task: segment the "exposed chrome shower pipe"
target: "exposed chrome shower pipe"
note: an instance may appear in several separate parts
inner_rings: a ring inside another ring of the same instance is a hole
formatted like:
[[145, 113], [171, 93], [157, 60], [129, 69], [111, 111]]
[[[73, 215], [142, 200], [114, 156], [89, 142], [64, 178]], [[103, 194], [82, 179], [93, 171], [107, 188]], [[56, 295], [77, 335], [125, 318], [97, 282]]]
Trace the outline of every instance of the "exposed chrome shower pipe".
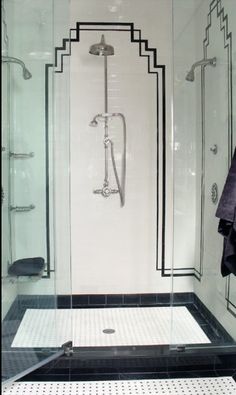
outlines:
[[8, 32], [8, 28], [6, 20], [6, 15], [5, 4], [4, 0], [2, 0], [1, 6], [2, 12], [2, 19], [3, 31], [3, 35], [4, 41], [6, 48], [6, 52], [8, 52], [9, 44]]
[[206, 65], [216, 66], [216, 57], [212, 58], [206, 59], [203, 59], [194, 63], [191, 68], [189, 72], [187, 74], [185, 79], [188, 81], [193, 82], [195, 78], [195, 73], [194, 73], [196, 68], [200, 66], [208, 66]]
[[[102, 35], [101, 42], [97, 44], [93, 44], [90, 48], [89, 53], [96, 55], [104, 56], [104, 113], [96, 114], [90, 123], [90, 126], [95, 127], [98, 125], [98, 121], [104, 122], [104, 135], [105, 163], [105, 175], [104, 177], [103, 188], [94, 190], [94, 194], [100, 194], [104, 197], [108, 197], [112, 194], [119, 193], [121, 205], [123, 208], [125, 201], [125, 188], [126, 166], [126, 124], [124, 115], [120, 113], [108, 113], [108, 86], [107, 63], [107, 56], [114, 55], [114, 48], [110, 45], [106, 44], [104, 35]], [[114, 151], [114, 143], [109, 137], [108, 125], [109, 119], [115, 117], [119, 117], [122, 119], [123, 129], [123, 141], [122, 164], [122, 168], [121, 181], [120, 181], [117, 170]], [[110, 146], [112, 164], [117, 186], [117, 189], [112, 189], [109, 187], [108, 156], [109, 153], [108, 150]]]
[[105, 197], [109, 197], [110, 194], [119, 193], [120, 197], [121, 207], [123, 207], [125, 203], [125, 192], [126, 170], [126, 139], [127, 141], [126, 132], [126, 123], [124, 115], [121, 113], [100, 113], [95, 116], [90, 123], [90, 126], [94, 126], [94, 127], [98, 125], [98, 121], [103, 123], [108, 126], [108, 120], [117, 117], [121, 118], [123, 127], [123, 144], [122, 161], [121, 159], [122, 165], [122, 169], [121, 180], [120, 182], [115, 161], [114, 148], [114, 143], [109, 137], [104, 134], [104, 145], [107, 150], [110, 146], [111, 152], [111, 156], [114, 173], [118, 190], [110, 189], [109, 184], [108, 177], [107, 179], [107, 184], [104, 179], [104, 184], [102, 189], [98, 189], [94, 190], [94, 193], [101, 194]]
[[26, 80], [31, 78], [32, 76], [32, 75], [26, 67], [24, 62], [17, 58], [13, 57], [6, 56], [2, 56], [2, 62], [5, 63], [13, 63], [18, 64], [22, 67], [23, 77]]
[[[108, 111], [108, 87], [107, 64], [107, 56], [104, 56], [104, 109], [106, 114]], [[108, 186], [109, 183], [108, 178], [109, 177], [108, 170], [108, 148], [107, 144], [104, 144], [105, 152], [105, 172], [104, 185]], [[105, 135], [105, 139], [109, 138], [108, 137], [108, 120], [109, 119], [105, 118], [105, 123], [104, 127]]]

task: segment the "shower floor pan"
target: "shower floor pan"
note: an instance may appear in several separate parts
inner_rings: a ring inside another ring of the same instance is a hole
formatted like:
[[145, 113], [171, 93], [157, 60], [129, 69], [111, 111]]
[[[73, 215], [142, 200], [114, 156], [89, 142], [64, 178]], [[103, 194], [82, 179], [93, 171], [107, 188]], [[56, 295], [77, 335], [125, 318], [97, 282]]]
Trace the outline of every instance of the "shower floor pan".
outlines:
[[27, 309], [12, 343], [11, 347], [21, 348], [54, 347], [59, 347], [67, 341], [72, 340], [74, 347], [98, 347], [121, 346], [161, 345], [176, 344], [188, 344], [211, 343], [209, 339], [199, 325], [187, 308], [183, 306], [176, 307], [150, 307], [128, 308], [62, 309]]

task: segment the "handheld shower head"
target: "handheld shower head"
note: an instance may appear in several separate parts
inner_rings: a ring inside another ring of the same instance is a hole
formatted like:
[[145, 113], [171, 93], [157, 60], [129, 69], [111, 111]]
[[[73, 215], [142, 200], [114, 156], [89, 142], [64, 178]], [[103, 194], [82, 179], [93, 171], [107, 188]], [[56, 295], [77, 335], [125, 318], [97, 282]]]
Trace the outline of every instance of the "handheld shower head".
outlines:
[[89, 124], [89, 126], [93, 127], [97, 127], [98, 125], [97, 118], [96, 120], [97, 116], [97, 114], [91, 121]]

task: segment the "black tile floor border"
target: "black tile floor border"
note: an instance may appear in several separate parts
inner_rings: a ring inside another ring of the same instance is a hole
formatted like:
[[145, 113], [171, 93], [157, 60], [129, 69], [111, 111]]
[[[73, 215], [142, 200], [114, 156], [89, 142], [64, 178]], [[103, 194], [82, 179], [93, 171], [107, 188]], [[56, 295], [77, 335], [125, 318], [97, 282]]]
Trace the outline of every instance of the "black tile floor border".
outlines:
[[[11, 307], [6, 318], [9, 319], [9, 315], [15, 315], [14, 310], [22, 308], [62, 308], [95, 307], [108, 307], [112, 306], [123, 307], [136, 306], [159, 305], [171, 305], [172, 299], [171, 294], [167, 293], [147, 293], [143, 294], [98, 294], [64, 295], [19, 295]], [[186, 292], [184, 293], [177, 293], [173, 295], [173, 301], [174, 305], [185, 304], [191, 304], [198, 300], [193, 292]]]
[[193, 370], [191, 371], [187, 370], [179, 372], [156, 372], [152, 371], [148, 372], [116, 372], [92, 373], [77, 372], [77, 373], [68, 371], [67, 373], [59, 374], [48, 373], [47, 375], [35, 372], [28, 375], [18, 381], [100, 381], [127, 380], [135, 380], [172, 379], [180, 379], [212, 377], [216, 377], [231, 376], [235, 381], [235, 370], [231, 370]]
[[[172, 374], [185, 375], [187, 371], [192, 372], [207, 371], [222, 372], [230, 372], [235, 375], [236, 359], [236, 355], [223, 355], [219, 357], [211, 354], [208, 358], [206, 355], [196, 356], [197, 349], [193, 350], [194, 357], [188, 354], [168, 357], [168, 351], [162, 351], [164, 346], [156, 346], [158, 358], [152, 358], [148, 355], [144, 358], [136, 357], [132, 358], [128, 347], [126, 351], [128, 358], [119, 357], [118, 359], [107, 358], [102, 356], [97, 359], [81, 360], [79, 351], [76, 358], [61, 358], [45, 366], [29, 375], [30, 379], [36, 381], [35, 377], [39, 375], [44, 377], [45, 381], [50, 381], [49, 377], [58, 377], [65, 381], [75, 379], [78, 377], [87, 377], [88, 380], [95, 377], [107, 375], [111, 377], [123, 374], [132, 375], [132, 374], [145, 375], [149, 374], [160, 375]], [[29, 308], [67, 308], [71, 306], [75, 308], [115, 307], [158, 306], [170, 306], [170, 294], [145, 294], [117, 295], [75, 295], [71, 296], [63, 295], [59, 295], [56, 300], [54, 296], [36, 295], [38, 296], [21, 295], [16, 299], [3, 322], [3, 349], [9, 351], [16, 332], [19, 326], [25, 312]], [[231, 344], [232, 339], [211, 313], [193, 293], [184, 293], [180, 294], [176, 294], [174, 300], [176, 306], [186, 306], [213, 344], [217, 345], [221, 343]], [[25, 352], [21, 349], [18, 349], [20, 355]], [[27, 354], [33, 350], [29, 348]]]
[[233, 339], [232, 338], [223, 327], [216, 318], [210, 311], [202, 302], [195, 293], [194, 295], [194, 301], [193, 303], [195, 307], [196, 305], [196, 309], [198, 316], [196, 319], [199, 323], [200, 316], [205, 320], [206, 324], [211, 327], [214, 331], [215, 335], [215, 337], [219, 339], [223, 339], [225, 343], [233, 343]]
[[157, 358], [129, 358], [111, 359], [79, 360], [79, 353], [77, 358], [75, 355], [70, 358], [66, 357], [61, 357], [24, 377], [21, 381], [36, 381], [40, 378], [41, 381], [48, 381], [53, 380], [57, 381], [70, 380], [76, 380], [80, 381], [87, 380], [101, 380], [105, 379], [112, 380], [120, 379], [155, 378], [164, 378], [207, 377], [231, 376], [235, 377], [236, 373], [236, 354], [203, 356], [193, 355], [186, 356], [182, 355], [165, 356]]
[[[88, 308], [127, 307], [135, 307], [139, 306], [143, 307], [154, 306], [167, 306], [171, 305], [167, 302], [170, 298], [170, 294], [133, 294], [129, 295], [73, 295], [72, 297], [67, 295], [59, 295], [57, 298], [58, 308], [69, 308], [72, 306], [75, 308]], [[175, 295], [175, 302], [174, 306], [186, 306], [192, 315], [198, 323], [213, 345], [226, 345], [233, 344], [233, 340], [223, 327], [210, 312], [194, 293], [179, 293]], [[26, 310], [29, 308], [55, 308], [55, 297], [44, 295], [20, 295], [13, 303], [7, 315], [3, 321], [2, 327], [3, 343], [3, 350], [9, 350], [12, 342]], [[139, 304], [135, 303], [139, 300]], [[75, 304], [80, 303], [79, 306]]]

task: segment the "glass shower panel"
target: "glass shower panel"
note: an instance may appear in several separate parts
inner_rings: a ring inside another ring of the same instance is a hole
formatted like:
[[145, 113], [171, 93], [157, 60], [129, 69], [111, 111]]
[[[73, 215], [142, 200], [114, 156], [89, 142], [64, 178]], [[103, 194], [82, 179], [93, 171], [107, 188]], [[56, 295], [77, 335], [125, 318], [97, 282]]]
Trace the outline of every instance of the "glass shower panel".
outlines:
[[[3, 230], [2, 234], [3, 254], [2, 278], [3, 306], [2, 324], [3, 376], [4, 381], [21, 376], [46, 362], [63, 353], [62, 345], [72, 339], [70, 309], [66, 312], [67, 316], [63, 330], [58, 331], [61, 321], [57, 294], [59, 293], [58, 258], [55, 251], [59, 242], [67, 248], [67, 239], [59, 241], [55, 218], [55, 183], [56, 165], [54, 151], [54, 144], [57, 132], [54, 117], [61, 118], [54, 106], [54, 98], [57, 94], [54, 82], [54, 50], [62, 17], [58, 18], [59, 12], [63, 11], [63, 22], [67, 24], [68, 12], [68, 2], [63, 0], [57, 2], [36, 0], [26, 1], [4, 0], [2, 4], [2, 26], [3, 36], [2, 71], [3, 75], [2, 98], [3, 123], [2, 134], [2, 161], [3, 165], [2, 206], [3, 213], [2, 222]], [[64, 268], [67, 275], [64, 279], [64, 287], [68, 296], [67, 306], [70, 307], [70, 260], [68, 256], [64, 263]], [[68, 130], [67, 119], [65, 115], [61, 123]], [[67, 219], [64, 229], [69, 234], [67, 230], [69, 214], [66, 210]], [[68, 101], [68, 97], [65, 93], [64, 102]]]
[[[166, 78], [166, 70], [170, 67], [171, 52], [170, 29], [171, 25], [169, 16], [170, 2], [161, 5], [154, 0], [146, 8], [141, 0], [133, 7], [133, 1], [123, 1], [113, 7], [106, 1], [101, 2], [79, 0], [71, 2], [70, 25], [61, 37], [61, 44], [56, 50], [58, 65], [54, 82], [61, 93], [56, 99], [56, 105], [64, 109], [59, 102], [68, 88], [64, 74], [69, 60], [71, 65], [70, 94], [71, 107], [70, 114], [70, 156], [63, 153], [66, 148], [65, 132], [61, 126], [61, 144], [56, 157], [66, 158], [70, 164], [70, 188], [72, 282], [73, 310], [77, 323], [74, 333], [74, 346], [79, 348], [77, 353], [99, 351], [99, 356], [114, 355], [114, 351], [122, 355], [124, 345], [129, 348], [127, 353], [135, 353], [138, 347], [169, 345], [170, 255], [169, 241], [170, 211], [165, 206], [166, 197], [170, 192], [168, 183], [166, 192], [165, 185], [170, 173], [165, 168], [165, 153], [170, 154], [167, 132], [170, 120], [165, 113], [165, 104], [169, 88]], [[66, 206], [58, 204], [58, 220], [63, 231], [63, 217]], [[67, 184], [62, 185], [59, 176], [57, 186], [62, 200], [67, 193]], [[160, 39], [162, 14], [168, 17], [162, 33], [166, 40]], [[96, 55], [105, 43], [109, 46], [106, 50], [107, 57]], [[127, 142], [125, 155], [124, 132], [125, 117]], [[71, 46], [68, 46], [68, 37], [71, 37]], [[62, 260], [61, 273], [65, 273]], [[61, 165], [61, 175], [66, 170]], [[126, 183], [124, 177], [126, 167]], [[123, 160], [126, 156], [126, 166]]]
[[[235, 346], [236, 336], [235, 285], [235, 276], [232, 271], [226, 274], [222, 272], [221, 262], [223, 251], [223, 238], [218, 229], [220, 219], [215, 216], [231, 164], [236, 142], [235, 123], [235, 109], [233, 105], [236, 93], [235, 88], [234, 58], [235, 48], [234, 37], [236, 33], [235, 25], [236, 19], [236, 4], [233, 0], [191, 1], [173, 1], [174, 61], [174, 115], [173, 119], [174, 141], [174, 243], [172, 277], [173, 287], [172, 328], [172, 345], [181, 347], [216, 346]], [[178, 316], [177, 312], [178, 294], [184, 289], [188, 293], [182, 306], [185, 310], [186, 318], [182, 322], [183, 327], [187, 325], [187, 319], [192, 327], [192, 337], [186, 339], [185, 345], [178, 340]], [[236, 207], [236, 202], [232, 202], [232, 208]], [[186, 23], [182, 23], [184, 14]]]

